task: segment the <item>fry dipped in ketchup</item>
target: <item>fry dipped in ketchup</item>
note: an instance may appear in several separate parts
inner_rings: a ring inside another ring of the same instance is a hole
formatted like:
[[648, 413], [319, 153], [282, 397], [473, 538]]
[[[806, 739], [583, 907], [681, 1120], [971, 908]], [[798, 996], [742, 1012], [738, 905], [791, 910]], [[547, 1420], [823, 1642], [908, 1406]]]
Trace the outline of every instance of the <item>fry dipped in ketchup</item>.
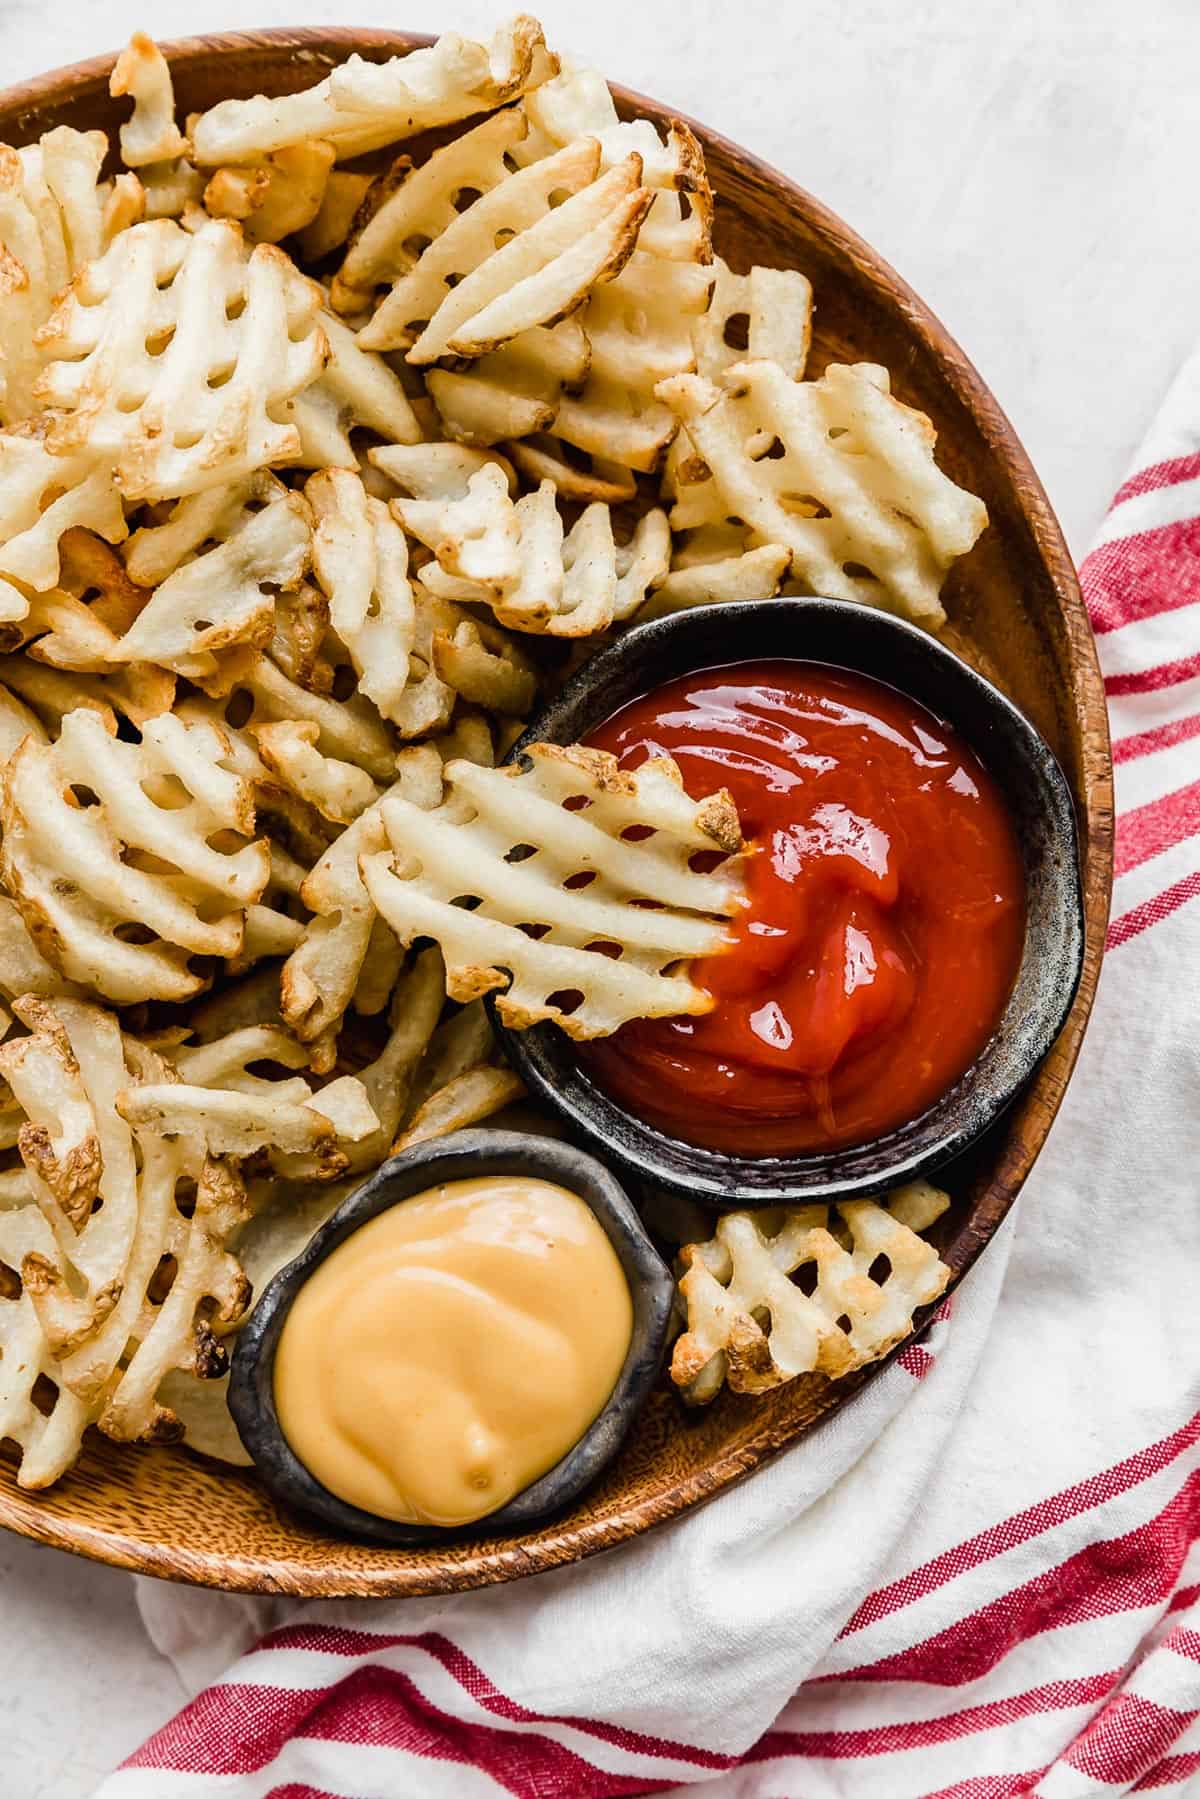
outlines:
[[672, 755], [693, 798], [728, 787], [752, 851], [744, 864], [748, 904], [733, 922], [729, 949], [692, 967], [692, 978], [715, 1002], [704, 1015], [634, 1022], [581, 1050], [592, 1077], [626, 1107], [675, 1138], [744, 1155], [791, 1154], [849, 1146], [877, 1138], [926, 1110], [969, 1068], [993, 1032], [1015, 980], [1024, 938], [1024, 878], [1014, 830], [993, 779], [957, 735], [916, 702], [871, 678], [821, 665], [783, 661], [726, 667], [686, 677], [628, 705], [588, 739], [633, 768], [652, 755]]

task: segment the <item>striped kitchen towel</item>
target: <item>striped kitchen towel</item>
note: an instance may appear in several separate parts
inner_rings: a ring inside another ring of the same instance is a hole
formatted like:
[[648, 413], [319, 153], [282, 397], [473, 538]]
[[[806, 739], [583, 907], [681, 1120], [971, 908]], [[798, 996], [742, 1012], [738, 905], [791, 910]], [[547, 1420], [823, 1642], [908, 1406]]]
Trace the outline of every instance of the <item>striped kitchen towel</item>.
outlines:
[[702, 1790], [716, 1799], [1075, 1799], [1140, 1792], [1200, 1793], [1200, 1127], [1200, 1040], [1194, 984], [1200, 960], [1200, 357], [1183, 374], [1082, 570], [1111, 703], [1120, 818], [1113, 922], [1096, 1011], [1067, 1104], [1017, 1210], [925, 1338], [809, 1439], [706, 1508], [601, 1559], [506, 1587], [443, 1599], [312, 1605], [239, 1599], [142, 1582], [147, 1627], [197, 1696], [100, 1788], [104, 1799], [487, 1799], [589, 1799]]

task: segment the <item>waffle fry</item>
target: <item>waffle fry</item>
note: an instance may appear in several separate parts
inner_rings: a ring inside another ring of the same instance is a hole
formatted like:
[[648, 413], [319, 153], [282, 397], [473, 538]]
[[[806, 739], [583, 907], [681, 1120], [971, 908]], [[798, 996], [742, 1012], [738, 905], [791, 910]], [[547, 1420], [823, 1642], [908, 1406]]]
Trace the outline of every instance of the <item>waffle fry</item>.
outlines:
[[174, 93], [169, 67], [161, 52], [151, 39], [143, 33], [137, 31], [116, 61], [109, 83], [109, 93], [115, 97], [130, 96], [134, 103], [132, 115], [121, 128], [119, 138], [121, 156], [128, 168], [135, 169], [181, 157], [187, 150], [186, 140], [176, 127]]
[[551, 435], [536, 430], [521, 442], [508, 443], [505, 447], [515, 466], [530, 483], [537, 484], [550, 479], [562, 500], [584, 504], [599, 502], [613, 506], [632, 500], [637, 491], [634, 473], [622, 465], [563, 444]]
[[313, 220], [298, 234], [297, 248], [302, 261], [312, 264], [319, 263], [346, 244], [357, 216], [373, 183], [373, 178], [367, 174], [334, 168], [329, 174], [320, 206]]
[[[219, 485], [274, 462], [293, 461], [301, 449], [296, 427], [277, 424], [270, 414], [320, 375], [328, 347], [317, 325], [318, 293], [272, 245], [260, 245], [247, 256], [239, 230], [226, 220], [209, 221], [192, 236], [170, 220], [156, 220], [122, 231], [106, 254], [85, 266], [36, 338], [49, 363], [36, 384], [35, 398], [53, 410], [46, 446], [57, 455], [88, 449], [115, 459], [117, 485], [128, 500], [176, 497]], [[169, 333], [170, 342], [157, 356], [150, 348]]]
[[[689, 869], [688, 856], [701, 848], [738, 852], [741, 840], [732, 803], [724, 792], [698, 804], [684, 796], [676, 767], [667, 759], [649, 762], [633, 774], [619, 771], [614, 759], [601, 752], [534, 744], [526, 767], [489, 771], [461, 761], [448, 765], [449, 800], [431, 813], [391, 795], [379, 807], [393, 852], [363, 855], [360, 865], [368, 894], [403, 944], [430, 935], [443, 948], [449, 997], [466, 1001], [499, 988], [498, 1012], [516, 1029], [550, 1018], [576, 1039], [608, 1034], [630, 1017], [702, 1012], [712, 1002], [683, 975], [671, 972], [680, 959], [712, 953], [722, 944], [722, 920], [739, 906], [739, 885], [732, 871], [702, 875]], [[621, 841], [621, 833], [636, 825], [650, 826], [655, 835], [649, 843]], [[580, 869], [598, 876], [582, 893], [563, 886]], [[562, 802], [581, 794], [590, 800], [586, 818], [564, 808]], [[514, 863], [506, 859], [514, 847], [532, 842], [536, 855]], [[598, 943], [620, 947], [616, 959], [592, 946]], [[540, 936], [527, 936], [522, 925], [546, 927]], [[651, 911], [633, 903], [648, 898], [657, 904]], [[478, 911], [453, 902], [478, 900]]]
[[[95, 1007], [71, 1000], [42, 1001], [26, 996], [14, 1005], [32, 1033], [8, 1046], [3, 1069], [29, 1118], [19, 1138], [20, 1152], [38, 1202], [55, 1231], [54, 1252], [23, 1264], [21, 1272], [52, 1351], [64, 1361], [62, 1380], [89, 1402], [98, 1397], [116, 1364], [116, 1354], [107, 1362], [94, 1340], [102, 1333], [105, 1343], [118, 1334], [122, 1350], [129, 1330], [105, 1328], [126, 1295], [126, 1278], [138, 1222], [137, 1170], [132, 1139], [112, 1110], [113, 1096], [125, 1077], [122, 1035], [114, 1018]], [[59, 1248], [65, 1236], [75, 1280], [68, 1285]]]
[[[670, 518], [675, 530], [740, 517], [758, 542], [788, 546], [792, 575], [814, 593], [888, 608], [934, 630], [945, 620], [938, 593], [950, 563], [971, 548], [987, 521], [983, 503], [954, 485], [933, 460], [934, 430], [926, 418], [892, 398], [887, 370], [871, 365], [831, 365], [819, 381], [795, 383], [773, 362], [735, 364], [721, 389], [699, 376], [679, 376], [659, 384], [659, 396], [677, 412], [711, 478], [681, 491]], [[766, 453], [777, 441], [784, 451], [777, 458]]]
[[185, 217], [191, 219], [200, 208], [206, 185], [205, 175], [184, 156], [166, 162], [149, 165], [140, 170], [139, 177], [143, 193], [144, 216], [147, 220], [170, 219], [182, 222]]
[[53, 455], [38, 437], [0, 433], [0, 574], [38, 591], [46, 591], [58, 584], [61, 572], [59, 548], [62, 537], [73, 528], [86, 528], [110, 543], [119, 543], [128, 535], [125, 514], [110, 471], [98, 465], [88, 449], [72, 456]]
[[202, 165], [245, 164], [312, 137], [332, 141], [342, 161], [429, 129], [499, 107], [557, 72], [557, 60], [547, 52], [540, 26], [526, 15], [519, 15], [498, 29], [488, 46], [447, 33], [432, 46], [374, 65], [354, 55], [313, 88], [285, 97], [222, 101], [201, 116], [192, 131], [196, 160]]
[[[884, 1202], [854, 1201], [838, 1204], [834, 1221], [823, 1204], [762, 1212], [723, 1213], [711, 1241], [686, 1244], [680, 1252], [680, 1294], [687, 1311], [687, 1330], [675, 1343], [670, 1375], [690, 1404], [708, 1404], [725, 1382], [734, 1392], [761, 1393], [809, 1371], [838, 1376], [879, 1358], [911, 1331], [915, 1311], [940, 1297], [952, 1273], [921, 1235], [950, 1204], [946, 1195], [922, 1181], [894, 1191]], [[809, 1295], [790, 1277], [815, 1268], [815, 1286]], [[879, 1280], [870, 1273], [880, 1256], [886, 1258], [889, 1271]]]
[[[382, 798], [358, 817], [331, 845], [304, 883], [300, 896], [313, 915], [307, 926], [305, 940], [284, 965], [280, 979], [281, 1013], [301, 1042], [320, 1045], [319, 1058], [331, 1066], [331, 1039], [354, 996], [377, 914], [360, 874], [360, 858], [387, 847], [381, 812]], [[394, 784], [389, 790], [419, 807], [436, 808], [443, 800], [443, 766], [446, 759], [469, 755], [480, 761], [492, 761], [492, 740], [485, 726], [475, 730], [464, 720], [443, 739], [404, 750], [397, 759]]]
[[265, 763], [297, 796], [320, 812], [323, 817], [341, 825], [349, 824], [381, 796], [381, 790], [367, 773], [354, 765], [323, 756], [317, 747], [318, 729], [314, 723], [279, 722], [255, 727], [254, 734]]
[[318, 746], [323, 754], [353, 763], [378, 780], [388, 780], [394, 771], [395, 745], [373, 705], [356, 693], [341, 702], [308, 690], [289, 677], [267, 654], [240, 645], [221, 658], [218, 673], [200, 683], [211, 697], [224, 701], [224, 714], [245, 708], [244, 722], [250, 726], [282, 720], [310, 722], [318, 727]]
[[[239, 1267], [220, 1245], [242, 1219], [241, 1184], [235, 1172], [202, 1155], [191, 1161], [180, 1146], [164, 1154], [148, 1141], [139, 1142], [140, 1170], [132, 1136], [114, 1106], [117, 1091], [129, 1078], [125, 1057], [136, 1051], [142, 1066], [157, 1065], [152, 1053], [124, 1038], [112, 1017], [93, 1006], [62, 1000], [49, 1004], [28, 998], [16, 1005], [32, 1034], [10, 1046], [5, 1068], [27, 1108], [42, 1113], [47, 1122], [29, 1125], [21, 1147], [29, 1178], [50, 1228], [24, 1252], [19, 1272], [41, 1335], [42, 1368], [75, 1402], [74, 1415], [98, 1419], [101, 1429], [121, 1440], [168, 1440], [177, 1432], [153, 1397], [159, 1380], [170, 1366], [199, 1370], [223, 1365], [211, 1337], [211, 1314], [233, 1321], [249, 1298]], [[46, 1182], [45, 1139], [67, 1124], [70, 1103], [84, 1116], [95, 1164], [95, 1194], [104, 1204], [70, 1218]], [[176, 1187], [195, 1173], [194, 1201], [186, 1217], [175, 1206]], [[172, 1261], [175, 1275], [165, 1298], [153, 1298], [153, 1284], [166, 1257]], [[22, 1479], [38, 1478], [23, 1466]], [[54, 1225], [60, 1213], [66, 1232]]]
[[35, 342], [36, 332], [49, 316], [59, 291], [90, 258], [100, 255], [116, 232], [143, 216], [144, 196], [138, 178], [127, 174], [108, 184], [98, 179], [108, 144], [103, 132], [82, 133], [60, 126], [20, 152], [0, 145], [0, 319], [4, 341], [0, 353], [0, 418], [7, 424], [25, 418], [31, 410], [42, 358]]
[[[218, 1152], [244, 1156], [267, 1147], [287, 1155], [313, 1156], [316, 1178], [335, 1178], [347, 1165], [337, 1146], [339, 1127], [324, 1111], [331, 1088], [302, 1101], [224, 1089], [207, 1089], [175, 1081], [158, 1085], [142, 1084], [116, 1096], [120, 1114], [144, 1133], [186, 1137], [197, 1133]], [[353, 1116], [339, 1115], [339, 1122], [345, 1134], [365, 1136], [378, 1127], [374, 1114], [364, 1100]], [[359, 1085], [345, 1076], [352, 1089]]]
[[358, 469], [358, 458], [349, 434], [351, 429], [366, 428], [380, 435], [388, 444], [417, 444], [421, 428], [401, 382], [382, 357], [361, 347], [354, 332], [325, 310], [318, 321], [329, 351], [322, 375], [284, 408], [287, 416], [300, 432], [301, 446], [298, 460], [305, 466]]
[[[407, 347], [407, 360], [426, 365], [447, 354], [479, 356], [531, 328], [551, 324], [580, 305], [594, 284], [612, 279], [630, 255], [651, 197], [640, 185], [640, 162], [634, 157], [598, 178], [599, 150], [594, 140], [584, 139], [495, 186], [458, 215], [385, 296], [364, 330], [364, 344], [374, 348]], [[554, 208], [553, 195], [569, 196]]]
[[777, 594], [792, 561], [788, 547], [770, 544], [753, 549], [744, 549], [744, 533], [740, 528], [702, 527], [676, 551], [670, 571], [654, 591], [639, 615], [639, 622], [704, 604], [735, 602], [770, 597]]
[[368, 496], [358, 475], [342, 469], [326, 469], [311, 477], [305, 492], [318, 522], [313, 545], [317, 574], [329, 599], [331, 626], [350, 654], [358, 676], [359, 688], [406, 739], [424, 735], [447, 726], [455, 699], [454, 691], [430, 671], [427, 660], [419, 665], [414, 656], [417, 634], [416, 604], [408, 577], [408, 552], [404, 535], [383, 502]]
[[[17, 1486], [30, 1491], [50, 1486], [72, 1465], [82, 1446], [83, 1433], [99, 1408], [88, 1406], [57, 1381], [58, 1366], [43, 1332], [31, 1296], [20, 1279], [20, 1269], [29, 1257], [49, 1258], [54, 1252], [53, 1233], [35, 1205], [0, 1212], [0, 1430], [21, 1452]], [[35, 1390], [44, 1390], [49, 1383], [54, 1399], [49, 1411], [35, 1400]]]
[[268, 477], [260, 477], [253, 495], [261, 510], [241, 509], [222, 541], [168, 575], [108, 656], [110, 663], [151, 662], [193, 679], [214, 676], [218, 668], [216, 652], [237, 644], [269, 644], [274, 624], [275, 589], [295, 589], [308, 568], [311, 548], [309, 513], [303, 499]]
[[801, 272], [753, 266], [747, 275], [735, 274], [719, 256], [714, 258], [715, 277], [708, 309], [692, 326], [698, 374], [718, 382], [727, 369], [742, 361], [768, 360], [778, 365], [792, 380], [802, 379], [811, 343], [812, 321], [812, 287]]
[[80, 708], [95, 712], [107, 732], [115, 735], [117, 728], [116, 710], [103, 695], [104, 689], [93, 678], [42, 666], [26, 655], [0, 656], [0, 682], [35, 714], [48, 738], [59, 734], [62, 720], [70, 711]]
[[[6, 767], [3, 789], [3, 879], [40, 951], [64, 974], [119, 1002], [188, 997], [204, 985], [188, 964], [191, 955], [234, 956], [241, 947], [244, 908], [259, 897], [270, 873], [266, 845], [252, 841], [230, 851], [214, 849], [207, 840], [221, 830], [251, 839], [255, 825], [252, 790], [219, 767], [221, 743], [210, 727], [185, 725], [169, 715], [145, 721], [140, 746], [111, 738], [96, 715], [81, 708], [64, 716], [58, 741], [48, 748], [28, 737]], [[134, 853], [153, 860], [153, 872], [135, 864]], [[94, 796], [96, 804], [79, 804], [76, 787]]]
[[470, 477], [490, 465], [500, 470], [510, 492], [515, 492], [516, 480], [512, 466], [502, 455], [454, 442], [435, 442], [408, 446], [392, 445], [372, 448], [368, 453], [369, 464], [386, 474], [390, 482], [404, 489], [412, 498], [425, 501], [461, 498], [467, 493]]
[[44, 743], [48, 741], [47, 735], [36, 714], [19, 699], [5, 688], [0, 687], [0, 767], [6, 764], [26, 736], [32, 735], [37, 742]]
[[334, 146], [321, 139], [308, 139], [268, 155], [262, 163], [249, 167], [223, 167], [212, 176], [204, 190], [204, 206], [210, 215], [237, 220], [252, 243], [276, 243], [309, 225], [318, 214], [335, 157]]
[[696, 367], [693, 334], [705, 312], [713, 277], [711, 239], [712, 201], [700, 148], [690, 129], [676, 121], [664, 145], [648, 121], [620, 122], [605, 82], [594, 71], [578, 69], [549, 82], [524, 103], [532, 127], [516, 156], [543, 156], [584, 133], [600, 144], [602, 168], [634, 153], [641, 159], [644, 184], [655, 194], [635, 251], [616, 280], [592, 294], [581, 320], [591, 347], [588, 377], [580, 392], [564, 394], [555, 415], [554, 436], [581, 451], [619, 469], [652, 470], [675, 435], [677, 423], [653, 392], [658, 381]]
[[421, 571], [420, 580], [433, 593], [451, 601], [477, 601], [490, 605], [500, 623], [515, 630], [568, 638], [592, 635], [633, 614], [668, 570], [670, 535], [665, 515], [656, 510], [642, 516], [627, 546], [614, 543], [610, 511], [601, 502], [590, 505], [565, 536], [553, 484], [545, 480], [536, 491], [512, 503], [501, 472], [487, 464], [470, 477], [464, 496], [443, 501], [392, 501], [392, 507], [406, 528], [432, 548], [438, 560]]
[[[30, 663], [65, 673], [65, 688], [61, 703], [63, 712], [78, 703], [76, 675], [88, 677], [87, 691], [110, 699], [121, 713], [139, 728], [145, 721], [171, 710], [176, 686], [174, 675], [150, 662], [136, 662], [113, 673], [110, 662], [119, 650], [120, 640], [106, 621], [106, 613], [120, 623], [130, 596], [140, 591], [131, 588], [114, 603], [114, 589], [90, 605], [69, 592], [56, 591], [31, 597], [27, 615], [14, 630], [13, 644], [25, 644], [28, 660], [23, 657], [9, 673], [37, 677]], [[0, 641], [8, 642], [7, 633], [0, 630]]]
[[400, 158], [386, 177], [377, 182], [353, 231], [342, 263], [330, 286], [333, 305], [338, 312], [355, 313], [370, 305], [378, 287], [394, 283], [416, 265], [420, 252], [414, 246], [429, 246], [454, 224], [460, 215], [456, 203], [465, 192], [482, 196], [506, 181], [511, 173], [510, 150], [526, 135], [527, 125], [523, 112], [513, 109], [493, 113], [480, 124], [436, 151], [417, 168], [407, 157]]

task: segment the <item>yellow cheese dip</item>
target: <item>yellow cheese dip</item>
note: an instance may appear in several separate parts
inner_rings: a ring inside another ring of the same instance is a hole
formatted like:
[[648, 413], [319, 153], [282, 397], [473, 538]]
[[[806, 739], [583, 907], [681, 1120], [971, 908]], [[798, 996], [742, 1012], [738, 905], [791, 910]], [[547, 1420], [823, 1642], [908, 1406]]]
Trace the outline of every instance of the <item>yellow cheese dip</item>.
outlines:
[[467, 1524], [497, 1509], [557, 1463], [594, 1421], [613, 1391], [630, 1342], [633, 1319], [631, 1294], [616, 1253], [590, 1208], [576, 1194], [549, 1182], [518, 1176], [495, 1176], [448, 1183], [398, 1203], [354, 1232], [315, 1269], [292, 1303], [275, 1351], [274, 1390], [279, 1424], [294, 1453], [316, 1478], [341, 1499], [386, 1519], [448, 1527]]

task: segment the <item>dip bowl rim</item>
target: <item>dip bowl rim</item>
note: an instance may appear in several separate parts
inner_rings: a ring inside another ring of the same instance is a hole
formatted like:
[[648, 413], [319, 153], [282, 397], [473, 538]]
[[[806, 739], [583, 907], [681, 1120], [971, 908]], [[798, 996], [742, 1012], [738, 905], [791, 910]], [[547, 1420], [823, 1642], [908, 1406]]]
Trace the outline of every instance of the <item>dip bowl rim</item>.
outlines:
[[[513, 744], [503, 763], [520, 764], [532, 744], [579, 742], [632, 699], [689, 674], [767, 661], [814, 663], [868, 676], [916, 701], [955, 729], [996, 780], [1013, 822], [1025, 864], [1026, 934], [1021, 963], [1002, 1016], [984, 1048], [959, 1078], [920, 1116], [860, 1145], [801, 1155], [752, 1156], [707, 1149], [670, 1135], [631, 1112], [582, 1069], [573, 1041], [552, 1022], [517, 1031], [504, 1024], [494, 992], [484, 998], [501, 1049], [525, 1084], [570, 1130], [627, 1175], [718, 1209], [835, 1202], [872, 1197], [910, 1181], [928, 1177], [969, 1151], [1026, 1088], [1068, 1020], [1085, 964], [1086, 920], [1078, 825], [1070, 786], [1053, 750], [1022, 711], [984, 675], [924, 630], [889, 612], [828, 597], [764, 598], [694, 607], [634, 626], [574, 673]], [[757, 641], [764, 625], [780, 641], [766, 648]], [[710, 646], [727, 636], [731, 649], [716, 654]], [[829, 642], [847, 647], [828, 654]]]
[[[515, 1130], [475, 1128], [419, 1144], [384, 1162], [340, 1204], [298, 1255], [271, 1278], [240, 1331], [233, 1354], [227, 1401], [243, 1444], [270, 1494], [290, 1511], [314, 1519], [344, 1537], [399, 1548], [453, 1541], [472, 1535], [525, 1528], [564, 1509], [599, 1476], [615, 1456], [659, 1374], [664, 1359], [674, 1302], [675, 1281], [616, 1175], [592, 1154], [555, 1138]], [[305, 1466], [287, 1441], [276, 1409], [273, 1373], [279, 1338], [296, 1297], [315, 1270], [359, 1229], [395, 1206], [443, 1182], [521, 1174], [553, 1182], [580, 1197], [600, 1223], [617, 1256], [630, 1291], [633, 1319], [630, 1343], [614, 1388], [591, 1424], [561, 1460], [493, 1512], [460, 1527], [406, 1524], [381, 1517], [337, 1497]]]

